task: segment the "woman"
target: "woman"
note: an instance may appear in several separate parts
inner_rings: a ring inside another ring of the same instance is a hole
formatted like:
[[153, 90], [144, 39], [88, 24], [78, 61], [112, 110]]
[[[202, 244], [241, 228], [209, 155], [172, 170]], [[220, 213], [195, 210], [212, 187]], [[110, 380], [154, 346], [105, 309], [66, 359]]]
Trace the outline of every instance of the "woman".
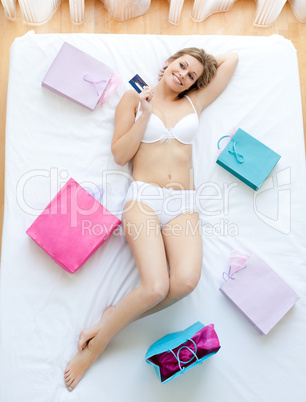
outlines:
[[126, 92], [117, 106], [115, 118], [115, 128], [112, 143], [112, 151], [115, 161], [122, 166], [133, 159], [133, 180], [127, 194], [123, 212], [122, 223], [126, 238], [132, 250], [140, 276], [140, 285], [126, 295], [116, 307], [111, 306], [105, 310], [99, 323], [81, 333], [78, 346], [79, 351], [69, 363], [65, 372], [65, 381], [69, 392], [74, 389], [88, 368], [104, 350], [114, 336], [130, 323], [137, 319], [158, 311], [174, 303], [192, 292], [200, 279], [202, 262], [202, 242], [200, 230], [193, 230], [199, 226], [199, 215], [196, 210], [194, 185], [192, 175], [192, 143], [197, 131], [199, 115], [207, 105], [214, 101], [226, 86], [235, 71], [238, 61], [237, 54], [227, 54], [214, 57], [196, 48], [187, 48], [177, 53], [169, 59], [161, 73], [159, 82], [153, 90], [146, 86], [140, 94], [133, 90]]

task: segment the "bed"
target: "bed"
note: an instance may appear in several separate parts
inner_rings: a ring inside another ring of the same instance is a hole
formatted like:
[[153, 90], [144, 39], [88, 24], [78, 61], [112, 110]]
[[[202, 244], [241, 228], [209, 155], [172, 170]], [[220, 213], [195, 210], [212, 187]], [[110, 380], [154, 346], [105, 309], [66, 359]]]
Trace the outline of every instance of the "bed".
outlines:
[[[301, 102], [296, 50], [291, 42], [276, 34], [268, 37], [123, 35], [101, 34], [36, 34], [32, 31], [14, 41], [11, 49], [7, 107], [6, 140], [5, 203], [1, 266], [0, 321], [1, 325], [0, 362], [0, 400], [6, 402], [26, 402], [103, 401], [112, 402], [139, 401], [280, 402], [290, 400], [298, 402], [306, 401], [306, 320], [306, 265], [305, 162]], [[240, 59], [239, 65], [231, 82], [219, 98], [204, 110], [200, 118], [200, 131], [194, 144], [193, 161], [196, 186], [201, 189], [201, 216], [204, 253], [201, 281], [195, 291], [172, 307], [130, 325], [115, 337], [104, 353], [93, 365], [73, 392], [69, 393], [65, 387], [63, 373], [68, 362], [76, 352], [80, 331], [96, 323], [107, 306], [116, 304], [130, 290], [137, 286], [139, 279], [134, 260], [120, 226], [75, 274], [69, 274], [60, 267], [26, 235], [26, 230], [70, 176], [88, 189], [103, 188], [102, 203], [119, 218], [131, 171], [131, 165], [118, 166], [114, 161], [110, 150], [114, 120], [114, 111], [121, 96], [129, 87], [128, 81], [137, 72], [151, 87], [156, 84], [158, 71], [170, 54], [186, 46], [204, 47], [209, 53], [238, 52]], [[300, 299], [267, 336], [260, 335], [219, 291], [230, 252], [235, 249], [248, 254], [259, 254], [299, 295]], [[109, 100], [92, 112], [42, 87], [41, 82], [64, 40], [105, 62], [120, 75], [122, 83]], [[213, 323], [221, 344], [220, 351], [200, 366], [190, 370], [167, 384], [160, 383], [152, 367], [146, 364], [144, 356], [149, 346], [164, 334], [184, 329], [198, 321], [207, 324]], [[218, 138], [240, 127], [279, 153], [281, 158], [262, 188], [256, 192], [216, 164]]]

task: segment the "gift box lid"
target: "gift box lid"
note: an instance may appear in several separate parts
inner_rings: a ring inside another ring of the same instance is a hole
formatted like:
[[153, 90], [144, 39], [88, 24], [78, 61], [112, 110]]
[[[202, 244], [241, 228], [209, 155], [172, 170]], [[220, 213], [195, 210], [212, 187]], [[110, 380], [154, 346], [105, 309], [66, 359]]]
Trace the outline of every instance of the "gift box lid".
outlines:
[[299, 297], [291, 287], [263, 260], [257, 255], [252, 255], [247, 261], [244, 268], [236, 272], [233, 276], [229, 276], [228, 280], [219, 289], [252, 324], [261, 334], [267, 334], [281, 319], [297, 301]]
[[42, 82], [42, 86], [47, 88], [91, 110], [94, 110], [106, 87], [110, 79], [113, 74], [113, 70], [107, 65], [68, 43], [65, 41], [50, 67]]
[[267, 178], [279, 160], [281, 156], [252, 136], [240, 128], [239, 128], [219, 156], [216, 162], [218, 164], [224, 168], [255, 190], [259, 189]]
[[68, 181], [31, 225], [26, 232], [36, 243], [52, 257], [55, 262], [68, 272], [73, 273], [85, 263], [88, 259], [114, 231], [121, 221], [109, 211], [71, 177]]

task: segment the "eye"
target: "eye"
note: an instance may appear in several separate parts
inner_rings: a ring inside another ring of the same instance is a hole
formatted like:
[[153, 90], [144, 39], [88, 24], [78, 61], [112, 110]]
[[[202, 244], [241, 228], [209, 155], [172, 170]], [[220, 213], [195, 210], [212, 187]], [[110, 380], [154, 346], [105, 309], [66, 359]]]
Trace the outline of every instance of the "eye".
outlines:
[[180, 63], [180, 66], [183, 70], [185, 67], [183, 63]]
[[192, 74], [189, 74], [189, 78], [192, 80], [194, 80], [194, 78]]

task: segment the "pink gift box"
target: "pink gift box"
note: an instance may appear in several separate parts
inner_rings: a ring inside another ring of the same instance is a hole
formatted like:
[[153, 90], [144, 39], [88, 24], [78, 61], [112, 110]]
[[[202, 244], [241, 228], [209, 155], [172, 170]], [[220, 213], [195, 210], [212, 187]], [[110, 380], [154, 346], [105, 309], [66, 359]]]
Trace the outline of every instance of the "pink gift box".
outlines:
[[88, 259], [111, 234], [117, 227], [122, 222], [102, 205], [73, 179], [71, 178], [53, 199], [41, 214], [28, 229], [26, 233], [43, 249], [52, 257], [55, 262], [68, 272], [73, 273], [85, 263]]
[[227, 278], [227, 280], [220, 289], [220, 290], [236, 307], [261, 334], [267, 334], [281, 319], [297, 301], [299, 297], [285, 281], [257, 255], [252, 255], [240, 268], [236, 267], [230, 268], [228, 273], [224, 273]]
[[66, 42], [65, 41], [42, 82], [42, 86], [47, 88], [91, 110], [94, 110], [103, 94], [113, 74], [113, 70], [108, 66], [84, 52]]

